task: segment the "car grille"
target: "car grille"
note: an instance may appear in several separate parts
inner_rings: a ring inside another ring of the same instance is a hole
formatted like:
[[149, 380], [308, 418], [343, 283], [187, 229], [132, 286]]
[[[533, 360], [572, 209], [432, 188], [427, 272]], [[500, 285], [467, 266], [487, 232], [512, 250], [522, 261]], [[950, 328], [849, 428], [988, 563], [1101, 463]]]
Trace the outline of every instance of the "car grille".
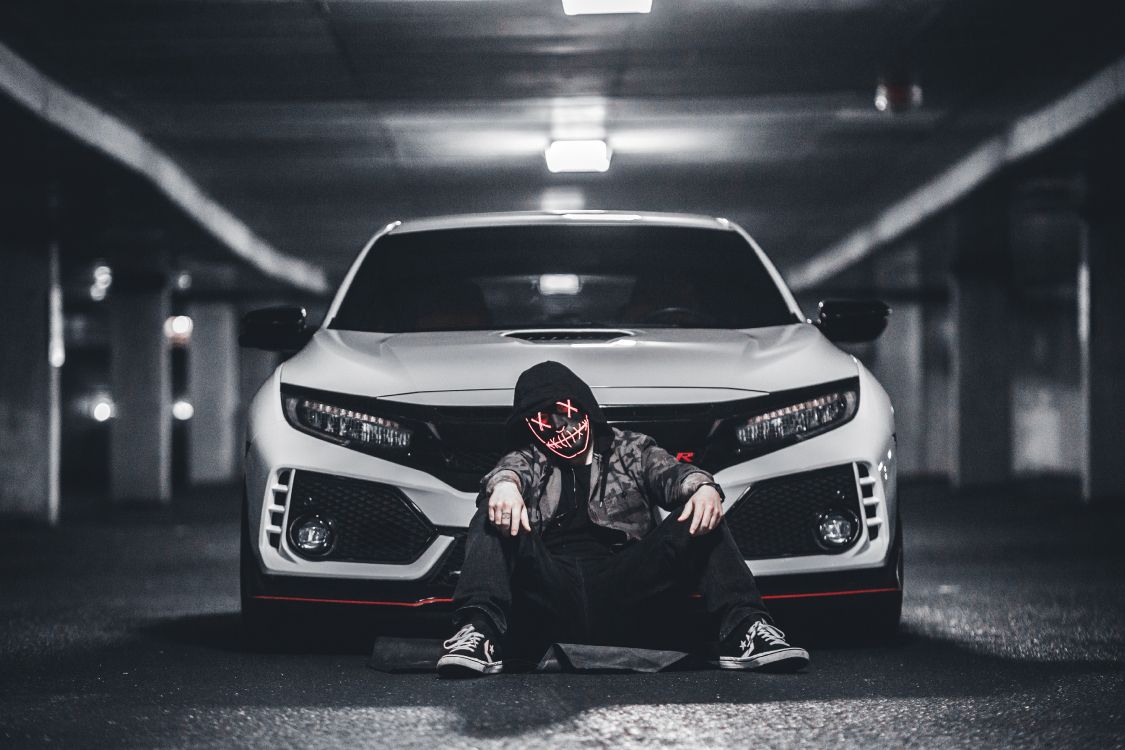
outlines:
[[[379, 563], [407, 564], [416, 560], [436, 537], [435, 529], [397, 488], [384, 484], [305, 471], [295, 471], [293, 480], [288, 518], [290, 526], [304, 516], [315, 514], [330, 520], [337, 539], [327, 555], [307, 556], [311, 559]], [[293, 553], [305, 556], [290, 543]]]
[[858, 493], [855, 469], [851, 463], [824, 469], [778, 477], [757, 482], [737, 501], [726, 515], [727, 523], [745, 559], [756, 559], [839, 553], [848, 548], [827, 550], [817, 542], [815, 526], [818, 514], [831, 509], [846, 509], [856, 514], [859, 520], [865, 517]]
[[474, 475], [475, 480], [469, 489], [476, 489], [479, 478], [494, 468], [504, 454], [503, 450], [475, 450], [467, 449], [454, 449], [448, 454], [447, 465], [453, 472], [466, 472]]

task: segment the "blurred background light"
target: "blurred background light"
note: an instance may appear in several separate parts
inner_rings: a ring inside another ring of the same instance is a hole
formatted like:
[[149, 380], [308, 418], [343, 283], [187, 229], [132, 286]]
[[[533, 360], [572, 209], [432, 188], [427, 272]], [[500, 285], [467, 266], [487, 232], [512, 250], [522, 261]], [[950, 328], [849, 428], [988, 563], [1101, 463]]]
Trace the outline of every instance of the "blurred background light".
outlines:
[[562, 211], [581, 210], [586, 207], [585, 193], [582, 189], [575, 187], [551, 187], [543, 190], [540, 195], [539, 208], [545, 211]]
[[908, 79], [900, 77], [881, 78], [877, 84], [874, 102], [875, 108], [880, 112], [889, 112], [894, 113], [907, 111], [919, 108], [923, 102], [923, 91], [921, 85]]
[[653, 0], [562, 0], [564, 11], [567, 15], [602, 14], [631, 13], [650, 13]]
[[573, 140], [571, 141], [555, 141], [550, 144], [545, 155], [548, 168], [552, 173], [567, 172], [606, 172], [609, 167], [611, 155], [605, 140]]
[[175, 419], [181, 421], [186, 421], [191, 419], [194, 415], [194, 407], [190, 402], [184, 399], [179, 399], [172, 405], [172, 414]]
[[164, 333], [173, 345], [183, 346], [189, 343], [193, 329], [193, 321], [189, 316], [183, 315], [175, 315], [166, 319], [164, 326]]
[[100, 396], [91, 401], [90, 415], [96, 422], [105, 422], [113, 417], [115, 411], [113, 401], [106, 396]]

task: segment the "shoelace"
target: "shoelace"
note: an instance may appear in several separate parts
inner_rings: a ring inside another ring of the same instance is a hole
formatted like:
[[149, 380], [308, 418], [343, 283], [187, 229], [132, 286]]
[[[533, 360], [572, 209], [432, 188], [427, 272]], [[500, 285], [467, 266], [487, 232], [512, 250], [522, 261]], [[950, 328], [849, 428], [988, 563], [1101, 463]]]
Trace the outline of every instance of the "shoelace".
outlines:
[[740, 644], [740, 648], [745, 649], [750, 646], [755, 636], [760, 636], [769, 644], [775, 646], [786, 646], [788, 645], [784, 638], [784, 633], [776, 627], [769, 624], [761, 619], [750, 626]]
[[485, 638], [484, 634], [478, 631], [470, 624], [464, 626], [452, 637], [443, 642], [443, 646], [446, 650], [451, 651], [464, 650], [470, 652], [474, 651], [482, 640]]

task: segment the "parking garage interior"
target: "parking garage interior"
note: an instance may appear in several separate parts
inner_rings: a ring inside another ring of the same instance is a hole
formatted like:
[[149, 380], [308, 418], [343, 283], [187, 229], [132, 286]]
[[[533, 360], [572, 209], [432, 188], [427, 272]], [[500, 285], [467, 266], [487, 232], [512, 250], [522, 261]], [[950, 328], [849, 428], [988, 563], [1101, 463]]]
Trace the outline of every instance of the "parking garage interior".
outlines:
[[[1121, 461], [1125, 336], [1125, 13], [1117, 2], [926, 0], [652, 0], [648, 12], [579, 13], [559, 0], [180, 0], [149, 3], [8, 0], [0, 9], [0, 326], [0, 574], [6, 589], [0, 734], [13, 745], [284, 743], [507, 746], [549, 742], [576, 744], [910, 744], [997, 745], [1119, 743], [1123, 726], [1125, 464]], [[772, 258], [811, 322], [822, 299], [881, 299], [893, 309], [883, 336], [848, 348], [883, 384], [894, 403], [908, 574], [899, 640], [862, 649], [829, 642], [802, 680], [735, 682], [712, 675], [610, 676], [612, 700], [596, 677], [538, 677], [468, 690], [415, 675], [391, 679], [365, 668], [360, 646], [284, 655], [249, 654], [237, 647], [237, 546], [246, 407], [283, 355], [238, 346], [240, 318], [255, 308], [300, 304], [319, 322], [355, 256], [373, 234], [392, 221], [483, 211], [666, 211], [728, 218], [745, 228]], [[552, 151], [561, 143], [602, 144], [592, 171], [553, 170]], [[500, 708], [520, 700], [535, 717], [519, 720]]]

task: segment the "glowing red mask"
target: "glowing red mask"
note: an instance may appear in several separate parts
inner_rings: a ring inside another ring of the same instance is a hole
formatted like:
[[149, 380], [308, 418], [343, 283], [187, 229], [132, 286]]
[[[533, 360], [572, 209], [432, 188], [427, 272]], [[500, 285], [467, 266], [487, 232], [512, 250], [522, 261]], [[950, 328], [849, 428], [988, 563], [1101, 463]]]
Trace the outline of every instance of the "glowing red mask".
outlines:
[[590, 432], [589, 414], [583, 411], [568, 398], [557, 402], [552, 410], [537, 412], [534, 417], [524, 419], [536, 439], [555, 455], [565, 459], [575, 458], [583, 452], [589, 444]]

